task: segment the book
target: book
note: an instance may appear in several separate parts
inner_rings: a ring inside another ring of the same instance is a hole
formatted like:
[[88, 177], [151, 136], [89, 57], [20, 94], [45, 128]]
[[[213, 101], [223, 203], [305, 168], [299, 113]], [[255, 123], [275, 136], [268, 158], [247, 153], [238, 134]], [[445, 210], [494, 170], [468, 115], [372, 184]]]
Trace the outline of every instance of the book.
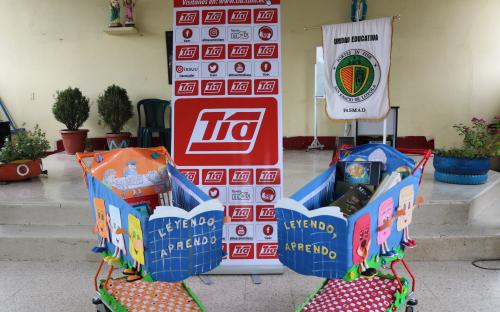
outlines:
[[397, 184], [402, 181], [401, 174], [395, 171], [390, 174], [391, 175], [386, 175], [373, 195], [370, 200], [368, 204], [372, 202], [382, 194], [384, 193]]
[[355, 185], [338, 199], [333, 202], [331, 206], [336, 206], [340, 208], [341, 212], [347, 215], [351, 215], [355, 213], [364, 207], [369, 201], [372, 195], [372, 191], [367, 187], [361, 184]]
[[383, 167], [382, 162], [364, 161], [341, 161], [337, 163], [336, 180], [333, 198], [338, 199], [344, 194], [351, 190], [354, 185], [362, 184], [368, 188], [373, 192], [379, 185]]

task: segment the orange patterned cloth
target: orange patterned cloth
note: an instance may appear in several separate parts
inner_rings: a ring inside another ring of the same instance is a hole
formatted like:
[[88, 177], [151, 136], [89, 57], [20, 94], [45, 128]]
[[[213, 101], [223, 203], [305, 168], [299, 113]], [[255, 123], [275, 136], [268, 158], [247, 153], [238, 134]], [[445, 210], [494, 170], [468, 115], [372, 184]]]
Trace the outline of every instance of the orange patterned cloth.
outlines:
[[190, 295], [181, 283], [154, 282], [152, 283], [141, 280], [134, 282], [128, 282], [124, 279], [117, 279], [115, 280], [110, 280], [105, 288], [107, 292], [122, 304], [129, 312], [138, 311], [150, 312], [171, 311], [179, 312], [196, 311], [201, 311], [200, 307]]

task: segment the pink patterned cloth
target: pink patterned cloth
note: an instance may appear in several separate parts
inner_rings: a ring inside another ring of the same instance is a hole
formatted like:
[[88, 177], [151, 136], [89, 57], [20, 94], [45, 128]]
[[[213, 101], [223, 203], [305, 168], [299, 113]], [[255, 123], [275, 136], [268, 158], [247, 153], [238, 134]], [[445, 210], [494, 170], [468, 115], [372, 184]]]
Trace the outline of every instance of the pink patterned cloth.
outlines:
[[306, 312], [324, 312], [328, 311], [343, 312], [385, 312], [391, 305], [395, 298], [395, 294], [399, 286], [396, 280], [376, 276], [370, 279], [360, 278], [350, 282], [339, 279], [331, 279], [311, 300], [302, 311]]

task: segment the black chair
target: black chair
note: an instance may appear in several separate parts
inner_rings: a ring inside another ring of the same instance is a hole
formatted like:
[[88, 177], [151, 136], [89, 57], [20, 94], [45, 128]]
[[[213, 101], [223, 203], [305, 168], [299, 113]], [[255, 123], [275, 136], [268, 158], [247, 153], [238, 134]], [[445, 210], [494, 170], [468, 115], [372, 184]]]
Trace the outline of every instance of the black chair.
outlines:
[[[165, 126], [165, 112], [170, 105], [170, 101], [155, 99], [143, 99], [138, 102], [137, 106], [139, 122], [139, 126], [137, 136], [137, 147], [152, 147], [152, 139], [153, 133], [158, 133], [160, 138], [161, 145], [165, 146], [170, 153], [171, 143], [171, 129]], [[142, 124], [141, 111], [141, 107], [143, 108], [145, 119], [145, 125]]]

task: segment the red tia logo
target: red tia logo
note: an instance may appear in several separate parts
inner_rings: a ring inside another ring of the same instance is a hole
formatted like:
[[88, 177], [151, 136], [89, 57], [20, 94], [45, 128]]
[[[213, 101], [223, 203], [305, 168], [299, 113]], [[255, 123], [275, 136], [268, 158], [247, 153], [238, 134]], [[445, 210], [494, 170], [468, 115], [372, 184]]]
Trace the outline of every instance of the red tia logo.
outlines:
[[186, 176], [186, 178], [196, 185], [199, 184], [198, 171], [199, 170], [193, 169], [180, 169], [179, 171]]
[[197, 60], [199, 57], [198, 46], [177, 46], [176, 49], [176, 55], [177, 60]]
[[255, 58], [259, 59], [266, 58], [277, 58], [278, 56], [278, 48], [277, 44], [255, 44]]
[[250, 10], [229, 10], [229, 14], [230, 18], [229, 20], [229, 24], [249, 24], [250, 22]]
[[258, 32], [259, 38], [264, 41], [268, 41], [268, 40], [272, 39], [273, 35], [273, 29], [267, 26], [264, 26], [260, 28]]
[[203, 59], [221, 59], [225, 58], [224, 49], [224, 45], [204, 45], [203, 47], [202, 45], [203, 53]]
[[228, 94], [231, 95], [250, 95], [251, 93], [251, 87], [250, 89], [251, 84], [251, 80], [228, 80], [229, 87], [227, 88], [229, 89]]
[[266, 187], [261, 190], [261, 199], [265, 202], [273, 202], [276, 197], [276, 193], [274, 189], [270, 187]]
[[248, 154], [252, 152], [258, 135], [260, 130], [266, 109], [264, 108], [251, 108], [243, 109], [204, 109], [200, 111], [189, 141], [186, 154], [218, 154], [222, 153], [233, 154]]
[[259, 221], [276, 221], [275, 210], [274, 206], [270, 205], [258, 205], [257, 208], [257, 212], [256, 216], [257, 216], [256, 220]]
[[280, 177], [280, 173], [279, 169], [276, 169], [273, 168], [269, 169], [257, 169], [257, 175], [256, 173], [257, 179], [256, 184], [262, 185], [263, 184], [280, 184], [281, 182]]
[[231, 218], [231, 222], [242, 222], [253, 221], [253, 211], [252, 206], [229, 206], [229, 214]]
[[202, 94], [205, 95], [224, 95], [224, 81], [222, 80], [214, 80], [212, 81], [202, 81]]
[[196, 81], [177, 81], [176, 84], [175, 92], [176, 96], [182, 96], [197, 95], [198, 93], [198, 82]]
[[251, 169], [230, 169], [229, 172], [230, 177], [230, 181], [229, 184], [232, 185], [249, 185], [253, 184], [253, 170]]
[[277, 23], [278, 18], [277, 9], [256, 9], [254, 13], [254, 22], [257, 23]]
[[189, 39], [193, 36], [193, 32], [192, 29], [188, 28], [187, 28], [182, 31], [182, 35], [185, 39]]
[[262, 259], [273, 259], [277, 258], [278, 245], [275, 243], [258, 243], [257, 245], [258, 251], [257, 258]]
[[218, 28], [214, 27], [213, 27], [209, 29], [208, 33], [211, 38], [217, 38], [219, 36], [219, 32], [220, 33]]
[[247, 243], [243, 244], [230, 244], [230, 259], [253, 259], [254, 257], [253, 248], [253, 244], [251, 243]]
[[255, 94], [277, 94], [278, 92], [278, 81], [276, 80], [261, 80], [257, 79], [253, 82], [255, 82]]
[[225, 185], [226, 183], [226, 170], [224, 169], [203, 169], [202, 172], [203, 179], [202, 180], [202, 184], [207, 185]]
[[203, 24], [224, 24], [225, 22], [225, 12], [222, 10], [218, 10], [216, 11], [204, 11], [202, 12], [202, 16]]
[[199, 14], [198, 11], [178, 11], [176, 15], [177, 25], [196, 25], [199, 23], [198, 18]]
[[231, 44], [227, 47], [229, 47], [229, 58], [232, 59], [250, 59], [251, 57], [251, 45], [247, 44], [239, 44], [241, 45], [235, 44]]

